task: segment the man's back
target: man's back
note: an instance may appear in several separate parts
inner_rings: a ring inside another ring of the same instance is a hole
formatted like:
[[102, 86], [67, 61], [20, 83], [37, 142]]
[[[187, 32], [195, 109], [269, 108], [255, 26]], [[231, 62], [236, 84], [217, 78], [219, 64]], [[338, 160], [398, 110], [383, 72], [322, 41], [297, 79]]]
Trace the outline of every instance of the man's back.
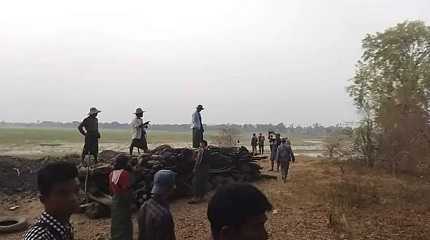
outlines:
[[138, 215], [139, 233], [138, 240], [174, 240], [175, 238], [173, 218], [167, 205], [162, 204], [154, 199], [150, 199], [144, 203], [139, 211]]
[[283, 143], [284, 144], [280, 144], [277, 150], [278, 158], [278, 160], [290, 160], [291, 156], [291, 149], [288, 145]]

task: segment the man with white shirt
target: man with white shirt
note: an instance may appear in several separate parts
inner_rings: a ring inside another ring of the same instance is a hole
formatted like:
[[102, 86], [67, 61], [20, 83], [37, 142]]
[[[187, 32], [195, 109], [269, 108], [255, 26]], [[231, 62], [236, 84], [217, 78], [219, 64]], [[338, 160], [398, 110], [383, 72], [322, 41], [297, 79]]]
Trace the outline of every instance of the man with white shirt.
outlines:
[[200, 147], [200, 143], [203, 141], [203, 132], [204, 132], [202, 120], [200, 112], [204, 109], [202, 105], [198, 105], [195, 112], [193, 113], [192, 118], [193, 144], [193, 148], [198, 148]]
[[135, 113], [134, 113], [136, 116], [131, 123], [132, 131], [133, 131], [132, 138], [132, 142], [129, 151], [131, 156], [135, 147], [137, 147], [139, 152], [139, 149], [142, 149], [145, 153], [149, 151], [148, 149], [146, 137], [146, 130], [148, 127], [149, 121], [148, 121], [144, 123], [142, 118], [144, 112], [141, 108], [137, 108]]

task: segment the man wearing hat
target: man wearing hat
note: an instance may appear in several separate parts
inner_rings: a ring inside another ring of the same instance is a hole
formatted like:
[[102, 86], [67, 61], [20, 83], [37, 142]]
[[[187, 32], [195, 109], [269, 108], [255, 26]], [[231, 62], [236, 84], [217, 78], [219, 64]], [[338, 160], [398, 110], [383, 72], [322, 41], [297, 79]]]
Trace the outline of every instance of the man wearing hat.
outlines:
[[139, 149], [142, 149], [145, 153], [149, 151], [148, 149], [146, 137], [146, 130], [148, 127], [149, 121], [148, 121], [144, 123], [142, 118], [144, 112], [141, 108], [137, 108], [134, 114], [137, 116], [135, 117], [131, 123], [132, 131], [133, 131], [132, 138], [132, 142], [130, 146], [129, 151], [130, 155], [132, 155], [134, 147], [137, 147], [139, 152]]
[[83, 120], [78, 127], [79, 132], [84, 136], [85, 136], [85, 143], [83, 148], [82, 157], [82, 161], [84, 161], [86, 155], [92, 155], [94, 158], [95, 162], [97, 162], [98, 152], [98, 139], [100, 138], [100, 134], [98, 128], [98, 121], [97, 116], [101, 111], [94, 107], [92, 107], [91, 109], [90, 107], [90, 112], [88, 113], [88, 117]]
[[200, 112], [204, 109], [202, 105], [198, 105], [195, 112], [192, 115], [193, 143], [193, 148], [199, 148], [200, 146], [200, 144], [203, 139], [203, 132], [204, 132], [202, 120]]
[[152, 191], [152, 198], [145, 202], [140, 209], [137, 216], [139, 232], [138, 236], [138, 240], [175, 240], [175, 235], [173, 218], [169, 208], [168, 198], [175, 187], [175, 181], [176, 173], [169, 170], [159, 170], [154, 176], [154, 181]]

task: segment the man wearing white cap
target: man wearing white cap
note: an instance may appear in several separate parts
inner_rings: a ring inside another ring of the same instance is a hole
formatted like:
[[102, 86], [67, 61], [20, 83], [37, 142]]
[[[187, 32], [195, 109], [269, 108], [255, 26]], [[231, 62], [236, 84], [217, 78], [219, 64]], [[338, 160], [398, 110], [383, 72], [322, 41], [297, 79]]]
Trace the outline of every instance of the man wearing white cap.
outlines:
[[145, 152], [146, 152], [150, 151], [148, 149], [146, 137], [146, 130], [148, 127], [149, 121], [148, 121], [144, 123], [142, 118], [143, 116], [144, 110], [143, 112], [142, 108], [137, 108], [134, 114], [136, 115], [136, 116], [131, 123], [132, 130], [133, 130], [132, 138], [132, 142], [130, 146], [129, 151], [130, 155], [132, 155], [134, 147], [137, 147], [139, 152], [139, 149], [141, 149]]
[[175, 187], [175, 181], [176, 173], [169, 170], [161, 170], [155, 173], [153, 187], [151, 192], [152, 194], [152, 198], [145, 202], [140, 209], [137, 216], [139, 232], [138, 236], [138, 240], [175, 240], [174, 224], [172, 215], [169, 208], [168, 198]]
[[88, 154], [93, 156], [95, 161], [97, 161], [98, 151], [98, 140], [100, 137], [100, 133], [98, 129], [98, 121], [97, 116], [101, 111], [94, 107], [92, 107], [91, 109], [90, 107], [90, 112], [88, 113], [88, 117], [83, 120], [78, 127], [79, 132], [84, 136], [85, 136], [85, 143], [83, 148], [82, 157], [82, 161], [84, 161], [86, 155], [88, 155]]

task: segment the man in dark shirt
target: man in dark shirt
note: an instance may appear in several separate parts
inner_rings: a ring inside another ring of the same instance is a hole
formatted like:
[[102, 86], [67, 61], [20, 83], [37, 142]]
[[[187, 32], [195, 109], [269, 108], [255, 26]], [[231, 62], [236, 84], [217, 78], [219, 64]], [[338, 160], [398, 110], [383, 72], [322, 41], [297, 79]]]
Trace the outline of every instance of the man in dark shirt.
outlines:
[[155, 174], [153, 187], [151, 192], [152, 194], [152, 198], [144, 203], [140, 209], [137, 216], [139, 229], [138, 240], [175, 240], [174, 223], [169, 207], [168, 197], [175, 188], [175, 178], [176, 174], [172, 171], [168, 170], [160, 170]]
[[259, 151], [260, 154], [264, 154], [264, 150], [265, 138], [262, 134], [263, 133], [259, 133], [258, 139]]
[[90, 112], [88, 113], [88, 117], [84, 119], [78, 127], [79, 132], [84, 136], [85, 136], [85, 143], [83, 148], [82, 157], [82, 161], [84, 161], [86, 155], [91, 155], [94, 157], [94, 161], [97, 162], [98, 152], [98, 141], [100, 137], [100, 134], [98, 128], [98, 122], [97, 115], [102, 111], [100, 111], [94, 107], [92, 107], [91, 109], [90, 107]]
[[40, 200], [44, 206], [45, 211], [41, 215], [40, 219], [24, 234], [24, 240], [37, 240], [41, 239], [46, 240], [73, 240], [73, 230], [69, 220], [72, 214], [79, 212], [79, 190], [78, 171], [74, 164], [65, 162], [57, 162], [48, 165], [39, 171], [37, 177], [38, 188], [40, 193]]
[[195, 160], [195, 164], [193, 170], [193, 178], [192, 182], [193, 188], [193, 199], [188, 204], [195, 204], [201, 202], [204, 198], [207, 191], [207, 187], [209, 179], [209, 158], [207, 150], [208, 150], [208, 145], [207, 141], [203, 140], [200, 144], [200, 148], [199, 149]]
[[258, 139], [255, 133], [254, 132], [251, 139], [252, 153], [253, 155], [257, 154], [257, 151]]

